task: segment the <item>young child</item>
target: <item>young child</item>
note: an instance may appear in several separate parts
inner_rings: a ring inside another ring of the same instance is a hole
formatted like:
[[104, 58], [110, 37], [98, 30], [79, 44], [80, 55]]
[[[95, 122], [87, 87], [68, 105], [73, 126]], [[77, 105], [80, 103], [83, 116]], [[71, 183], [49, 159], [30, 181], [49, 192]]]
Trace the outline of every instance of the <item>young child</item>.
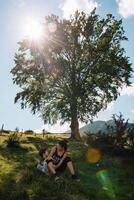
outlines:
[[49, 154], [47, 150], [48, 149], [43, 148], [45, 149], [42, 149], [39, 151], [39, 155], [41, 159], [39, 164], [37, 165], [37, 169], [42, 172], [46, 174], [46, 175], [50, 175], [49, 174], [47, 163], [46, 161], [47, 159]]

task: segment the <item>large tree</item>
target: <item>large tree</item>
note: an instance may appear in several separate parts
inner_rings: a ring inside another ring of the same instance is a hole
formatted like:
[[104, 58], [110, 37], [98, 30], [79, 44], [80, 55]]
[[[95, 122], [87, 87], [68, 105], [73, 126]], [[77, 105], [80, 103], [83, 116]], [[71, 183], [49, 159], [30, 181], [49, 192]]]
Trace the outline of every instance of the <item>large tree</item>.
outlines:
[[83, 122], [87, 122], [93, 118], [101, 109], [105, 109], [110, 102], [117, 99], [119, 93], [119, 89], [124, 85], [130, 85], [130, 79], [132, 70], [129, 58], [125, 55], [125, 51], [121, 45], [123, 41], [128, 39], [124, 36], [124, 31], [122, 25], [122, 21], [116, 19], [110, 14], [106, 15], [105, 19], [101, 19], [97, 14], [96, 16], [95, 9], [91, 14], [87, 15], [83, 12], [76, 12], [69, 20], [61, 19], [53, 15], [46, 17], [43, 23], [44, 31], [44, 35], [41, 41], [32, 41], [25, 39], [19, 43], [20, 46], [15, 56], [15, 66], [11, 71], [14, 83], [18, 85], [22, 90], [16, 94], [15, 102], [20, 101], [22, 109], [26, 107], [30, 107], [33, 113], [41, 112], [45, 123], [54, 123], [59, 119], [63, 124], [65, 121], [70, 122], [71, 132], [71, 137], [77, 139], [79, 138], [79, 121]]

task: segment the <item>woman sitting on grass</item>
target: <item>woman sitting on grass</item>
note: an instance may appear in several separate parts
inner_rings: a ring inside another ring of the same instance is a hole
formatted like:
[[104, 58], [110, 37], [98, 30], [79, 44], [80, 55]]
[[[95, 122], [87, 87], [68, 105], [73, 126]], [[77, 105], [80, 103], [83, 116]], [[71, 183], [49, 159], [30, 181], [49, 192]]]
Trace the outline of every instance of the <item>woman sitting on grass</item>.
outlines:
[[67, 168], [68, 168], [72, 176], [72, 180], [73, 179], [79, 180], [75, 172], [72, 161], [70, 157], [68, 157], [67, 152], [67, 142], [65, 141], [59, 141], [57, 145], [52, 148], [47, 160], [46, 161], [48, 165], [48, 168], [51, 174], [53, 174], [55, 177], [57, 174], [57, 172], [62, 172]]

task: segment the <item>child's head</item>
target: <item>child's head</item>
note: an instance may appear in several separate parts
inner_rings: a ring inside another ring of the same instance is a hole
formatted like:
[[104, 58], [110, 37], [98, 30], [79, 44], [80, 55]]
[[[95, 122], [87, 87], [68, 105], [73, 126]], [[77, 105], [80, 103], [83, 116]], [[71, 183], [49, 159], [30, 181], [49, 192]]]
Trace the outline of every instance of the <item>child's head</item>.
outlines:
[[57, 145], [57, 147], [60, 151], [61, 150], [67, 151], [67, 143], [64, 139], [63, 141], [59, 141]]
[[47, 158], [48, 154], [49, 154], [46, 148], [42, 148], [44, 149], [40, 149], [39, 154], [42, 159], [43, 159]]

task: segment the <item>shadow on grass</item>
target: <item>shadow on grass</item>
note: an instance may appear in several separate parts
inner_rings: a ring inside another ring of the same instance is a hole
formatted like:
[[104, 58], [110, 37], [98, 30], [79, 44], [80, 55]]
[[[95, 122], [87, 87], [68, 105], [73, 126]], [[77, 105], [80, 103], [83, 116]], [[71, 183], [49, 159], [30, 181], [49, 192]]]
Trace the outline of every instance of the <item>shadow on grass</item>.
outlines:
[[44, 136], [46, 137], [42, 138], [30, 137], [27, 137], [28, 142], [34, 144], [37, 149], [39, 150], [40, 148], [44, 148], [44, 147], [48, 148], [52, 146], [58, 142], [60, 140], [56, 138], [51, 136], [51, 137]]
[[16, 172], [19, 172], [21, 168], [22, 169], [25, 169], [29, 167], [34, 169], [37, 164], [37, 153], [35, 152], [31, 153], [33, 152], [28, 152], [27, 150], [20, 148], [13, 148], [1, 147], [0, 145], [0, 154], [5, 160], [5, 162], [9, 162], [11, 166], [12, 165], [16, 167], [15, 168]]
[[6, 176], [1, 179], [0, 186], [0, 194], [1, 200], [39, 200], [37, 199], [44, 200], [60, 200], [58, 199], [65, 200], [88, 200], [87, 196], [86, 191], [83, 187], [82, 183], [72, 182], [72, 180], [65, 173], [56, 183], [52, 178], [45, 176], [45, 175], [38, 172], [34, 169], [30, 169], [28, 168], [24, 170], [20, 167], [20, 173], [16, 176], [18, 177], [15, 176], [16, 172], [16, 168], [14, 168], [14, 170]]

